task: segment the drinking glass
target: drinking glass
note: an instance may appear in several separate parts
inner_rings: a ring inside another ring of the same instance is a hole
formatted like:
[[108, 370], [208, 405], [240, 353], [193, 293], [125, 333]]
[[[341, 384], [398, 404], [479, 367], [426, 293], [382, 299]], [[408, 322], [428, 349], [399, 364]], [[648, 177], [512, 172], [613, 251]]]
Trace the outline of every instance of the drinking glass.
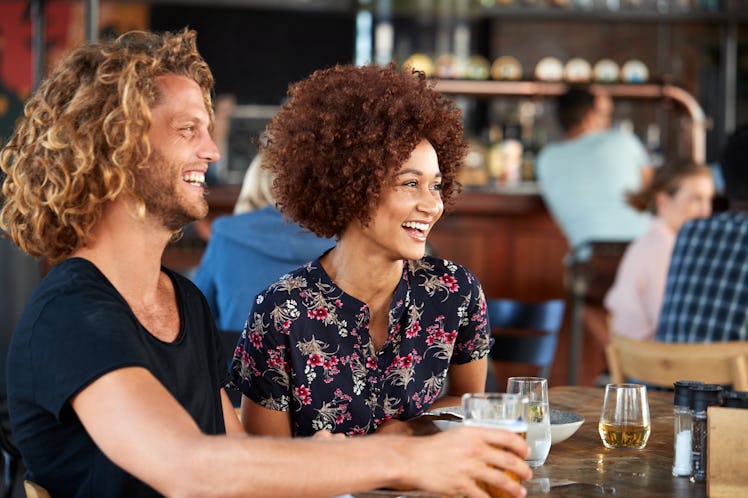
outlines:
[[[528, 413], [528, 398], [519, 394], [507, 393], [467, 393], [462, 396], [463, 425], [479, 426], [507, 430], [518, 434], [522, 437], [526, 438], [528, 427], [526, 420]], [[478, 482], [479, 487], [493, 498], [512, 498], [501, 489], [483, 482]], [[519, 476], [505, 469], [506, 474], [516, 482], [520, 482]]]
[[646, 386], [639, 384], [608, 384], [606, 387], [598, 430], [603, 443], [608, 448], [615, 448], [640, 449], [645, 447], [651, 431], [649, 410]]
[[509, 377], [507, 384], [507, 392], [519, 394], [528, 398], [527, 441], [531, 451], [526, 460], [531, 467], [537, 467], [543, 465], [549, 453], [551, 445], [551, 431], [547, 379], [540, 377]]

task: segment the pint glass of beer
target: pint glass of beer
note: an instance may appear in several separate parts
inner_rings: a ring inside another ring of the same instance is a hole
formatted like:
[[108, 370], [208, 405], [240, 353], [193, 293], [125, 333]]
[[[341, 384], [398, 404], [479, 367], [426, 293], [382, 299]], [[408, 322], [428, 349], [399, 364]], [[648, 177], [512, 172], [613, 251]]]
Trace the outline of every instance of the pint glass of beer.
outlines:
[[[469, 393], [462, 396], [463, 424], [468, 425], [507, 430], [518, 434], [525, 439], [528, 428], [527, 418], [528, 414], [528, 397], [514, 393]], [[510, 496], [502, 490], [486, 483], [478, 482], [479, 486], [493, 498], [510, 498]], [[519, 483], [520, 478], [513, 473], [505, 470], [506, 474]]]

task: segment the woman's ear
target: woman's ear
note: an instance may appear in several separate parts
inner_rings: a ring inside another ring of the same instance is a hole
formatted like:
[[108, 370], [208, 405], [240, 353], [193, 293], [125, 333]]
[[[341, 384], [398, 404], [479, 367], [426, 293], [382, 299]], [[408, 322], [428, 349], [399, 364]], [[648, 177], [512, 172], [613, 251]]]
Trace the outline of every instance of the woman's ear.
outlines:
[[670, 200], [670, 196], [666, 192], [660, 191], [655, 194], [653, 198], [654, 206], [656, 214], [661, 216], [667, 209]]

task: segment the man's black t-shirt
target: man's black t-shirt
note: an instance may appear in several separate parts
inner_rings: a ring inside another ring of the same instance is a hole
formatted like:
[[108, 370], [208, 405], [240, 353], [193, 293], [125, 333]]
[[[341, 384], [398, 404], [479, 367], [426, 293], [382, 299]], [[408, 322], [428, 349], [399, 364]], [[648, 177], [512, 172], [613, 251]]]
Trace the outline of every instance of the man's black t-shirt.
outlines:
[[70, 405], [71, 398], [100, 376], [117, 369], [134, 366], [144, 367], [154, 375], [191, 415], [204, 433], [211, 434], [225, 433], [219, 388], [226, 382], [226, 361], [221, 356], [220, 341], [204, 297], [190, 281], [167, 269], [162, 269], [172, 280], [176, 293], [181, 324], [178, 337], [173, 343], [166, 343], [152, 336], [139, 322], [121, 295], [91, 262], [78, 258], [71, 258], [54, 267], [34, 291], [13, 336], [8, 356], [8, 395], [13, 434], [28, 470], [28, 477], [44, 487], [55, 497], [126, 497], [159, 496], [156, 491], [119, 468], [101, 452], [88, 435]]

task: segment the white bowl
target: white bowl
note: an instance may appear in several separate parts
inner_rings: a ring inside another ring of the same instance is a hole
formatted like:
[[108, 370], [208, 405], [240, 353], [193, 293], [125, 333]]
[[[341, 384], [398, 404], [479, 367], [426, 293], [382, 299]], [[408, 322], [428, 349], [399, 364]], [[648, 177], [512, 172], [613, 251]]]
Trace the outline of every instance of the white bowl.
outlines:
[[461, 426], [463, 422], [459, 421], [438, 420], [434, 420], [433, 422], [439, 430], [443, 431]]
[[551, 445], [559, 443], [567, 439], [573, 435], [585, 421], [584, 417], [576, 413], [553, 409], [550, 409], [551, 433]]
[[[550, 409], [551, 435], [551, 445], [564, 441], [573, 435], [585, 421], [584, 417], [575, 413], [554, 409]], [[434, 420], [433, 422], [439, 430], [443, 431], [461, 426], [462, 422], [454, 420]], [[458, 406], [430, 409], [430, 413], [437, 415], [443, 412], [461, 413], [461, 407]]]
[[[434, 425], [440, 430], [443, 431], [457, 427], [461, 426], [462, 424], [461, 420], [433, 420]], [[446, 407], [437, 408], [430, 410], [427, 413], [439, 416], [442, 412], [447, 412], [455, 414], [462, 415], [462, 406], [450, 406]]]

